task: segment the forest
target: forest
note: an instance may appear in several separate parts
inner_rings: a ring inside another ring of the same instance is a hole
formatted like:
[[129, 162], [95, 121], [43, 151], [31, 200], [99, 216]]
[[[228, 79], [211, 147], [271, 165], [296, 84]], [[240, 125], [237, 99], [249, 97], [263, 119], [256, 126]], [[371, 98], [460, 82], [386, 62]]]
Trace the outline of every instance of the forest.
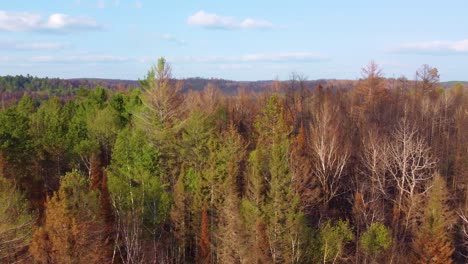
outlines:
[[[270, 82], [268, 88], [255, 91], [241, 88], [228, 95], [213, 83], [208, 83], [203, 90], [185, 90], [183, 82], [172, 79], [171, 66], [161, 57], [138, 86], [121, 89], [108, 89], [102, 86], [83, 88], [67, 97], [53, 91], [73, 88], [53, 87], [55, 81], [44, 82], [28, 76], [25, 82], [47, 87], [40, 96], [33, 96], [15, 86], [0, 87], [1, 91], [21, 93], [22, 98], [0, 109], [0, 263], [259, 263], [467, 263], [468, 256], [468, 87], [458, 83], [448, 87], [440, 85], [438, 69], [426, 64], [417, 69], [414, 81], [406, 78], [386, 79], [380, 65], [372, 62], [362, 68], [361, 77], [348, 88], [319, 83], [313, 87], [307, 87], [305, 78], [295, 75], [287, 82]], [[15, 82], [1, 79], [0, 85]]]

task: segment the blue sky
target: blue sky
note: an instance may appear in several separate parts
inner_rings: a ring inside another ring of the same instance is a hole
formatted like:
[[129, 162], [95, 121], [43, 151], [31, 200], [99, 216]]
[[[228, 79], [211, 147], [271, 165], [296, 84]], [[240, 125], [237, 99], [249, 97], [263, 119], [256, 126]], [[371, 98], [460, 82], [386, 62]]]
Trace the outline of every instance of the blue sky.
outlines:
[[397, 77], [404, 75], [412, 80], [416, 70], [424, 63], [438, 68], [443, 80], [468, 80], [468, 0], [425, 1], [415, 0], [372, 1], [366, 0], [269, 1], [175, 0], [171, 1], [143, 0], [2, 0], [0, 7], [0, 75], [31, 74], [31, 75], [67, 78], [88, 77], [98, 78], [141, 79], [158, 57], [164, 56], [171, 64], [176, 78], [197, 77], [209, 77], [242, 80], [288, 79], [293, 71], [310, 79], [328, 78], [355, 79], [360, 78], [360, 68], [374, 59], [382, 68], [387, 77]]

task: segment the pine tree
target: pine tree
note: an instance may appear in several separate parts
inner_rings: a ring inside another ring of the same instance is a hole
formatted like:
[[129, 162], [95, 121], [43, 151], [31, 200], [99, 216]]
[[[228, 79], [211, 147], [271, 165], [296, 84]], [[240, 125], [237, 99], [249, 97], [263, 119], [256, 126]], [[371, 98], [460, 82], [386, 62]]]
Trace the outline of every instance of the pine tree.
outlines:
[[219, 201], [217, 212], [218, 217], [217, 222], [217, 228], [214, 232], [214, 236], [216, 240], [217, 255], [220, 263], [246, 263], [251, 250], [247, 240], [246, 227], [243, 222], [240, 208], [241, 204], [240, 197], [240, 189], [238, 183], [241, 176], [240, 165], [245, 156], [245, 147], [240, 135], [236, 132], [234, 127], [230, 126], [227, 131], [221, 134], [222, 141], [215, 154], [214, 162], [215, 166], [214, 170], [219, 188], [217, 196]]
[[449, 230], [454, 222], [454, 216], [448, 205], [448, 200], [449, 196], [444, 179], [437, 173], [434, 178], [432, 183], [432, 187], [428, 193], [427, 199], [428, 197], [427, 203], [424, 209], [422, 224], [416, 238], [413, 243], [413, 250], [412, 263], [421, 264], [430, 263], [432, 264], [453, 263], [452, 256], [454, 249], [451, 241], [450, 241]]
[[171, 199], [161, 178], [162, 173], [159, 164], [159, 151], [148, 141], [148, 137], [140, 129], [126, 128], [119, 133], [113, 151], [112, 162], [107, 171], [97, 167], [96, 175], [102, 178], [95, 183], [104, 182], [108, 172], [108, 186], [111, 200], [114, 207], [116, 233], [119, 256], [124, 263], [132, 263], [137, 260], [146, 261], [155, 260], [161, 258], [161, 252], [155, 250], [156, 245], [162, 244], [156, 241], [160, 238], [169, 215]]
[[387, 249], [389, 248], [392, 242], [392, 238], [391, 231], [384, 225], [380, 223], [376, 222], [371, 224], [369, 228], [362, 234], [359, 240], [361, 246], [365, 253], [371, 257], [372, 261], [377, 261], [379, 256]]
[[99, 201], [96, 192], [90, 190], [88, 182], [85, 177], [76, 172], [67, 173], [62, 179], [60, 189], [47, 201], [44, 225], [36, 230], [33, 235], [33, 239], [30, 251], [36, 263], [101, 263], [109, 261], [108, 256], [101, 253], [105, 247], [105, 227], [104, 222], [99, 213]]
[[354, 236], [348, 222], [340, 220], [334, 224], [329, 220], [320, 226], [319, 235], [320, 249], [320, 257], [319, 261], [323, 263], [333, 262], [334, 263], [341, 258], [344, 252], [345, 245], [349, 242], [353, 240]]
[[[284, 120], [284, 110], [283, 103], [279, 95], [272, 95], [268, 100], [261, 114], [257, 117], [256, 127], [259, 137], [256, 150], [251, 153], [249, 183], [251, 203], [259, 212], [257, 223], [264, 223], [272, 260], [273, 263], [296, 263], [301, 261], [302, 253], [302, 235], [304, 230], [303, 215], [299, 210], [299, 197], [294, 193], [292, 174], [289, 165], [289, 149], [290, 141], [288, 137], [291, 129]], [[260, 233], [255, 239], [261, 239]], [[262, 244], [267, 241], [257, 241]], [[263, 251], [262, 247], [258, 248]]]

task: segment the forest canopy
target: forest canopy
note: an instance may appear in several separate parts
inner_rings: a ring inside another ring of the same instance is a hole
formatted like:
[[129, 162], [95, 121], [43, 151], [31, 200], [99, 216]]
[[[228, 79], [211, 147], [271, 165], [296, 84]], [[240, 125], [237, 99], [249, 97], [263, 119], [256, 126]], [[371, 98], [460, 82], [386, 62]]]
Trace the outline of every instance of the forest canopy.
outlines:
[[29, 76], [18, 78], [0, 77], [0, 93], [19, 97], [1, 108], [0, 115], [0, 263], [406, 263], [466, 263], [468, 254], [468, 89], [461, 84], [443, 86], [437, 69], [426, 64], [417, 70], [416, 79], [386, 79], [379, 65], [373, 62], [363, 67], [360, 80], [343, 83], [336, 81], [311, 83], [296, 74], [287, 82], [270, 82], [261, 89], [238, 89], [227, 93], [209, 81], [203, 89], [185, 89], [183, 81], [174, 80], [168, 61], [161, 57], [138, 85], [115, 89], [100, 85], [80, 89], [62, 85], [54, 79], [45, 80]]

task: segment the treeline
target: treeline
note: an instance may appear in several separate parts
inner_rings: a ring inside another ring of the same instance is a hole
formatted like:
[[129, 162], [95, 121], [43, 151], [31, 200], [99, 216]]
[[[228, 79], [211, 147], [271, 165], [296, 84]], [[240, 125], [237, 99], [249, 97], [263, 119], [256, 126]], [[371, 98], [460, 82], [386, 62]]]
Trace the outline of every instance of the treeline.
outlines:
[[47, 78], [40, 78], [27, 75], [26, 76], [20, 75], [16, 76], [0, 76], [0, 92], [32, 92], [47, 91], [51, 96], [55, 95], [58, 96], [67, 94], [81, 87], [89, 89], [99, 86], [105, 87], [111, 90], [124, 90], [132, 87], [139, 86], [137, 81], [95, 79], [73, 79]]
[[117, 92], [129, 91], [140, 85], [135, 81], [112, 80], [94, 79], [71, 79], [71, 80], [55, 78], [40, 78], [27, 75], [19, 75], [15, 76], [0, 76], [0, 109], [4, 109], [13, 104], [16, 104], [26, 94], [34, 100], [47, 100], [52, 97], [57, 97], [61, 100], [65, 101], [74, 99], [78, 95], [86, 94], [88, 90], [100, 87]]
[[[127, 92], [136, 89], [141, 88], [140, 81], [130, 80], [104, 79], [88, 79], [84, 78], [72, 79], [46, 78], [40, 78], [27, 75], [26, 76], [19, 75], [15, 76], [0, 76], [0, 109], [3, 109], [13, 104], [15, 104], [26, 94], [35, 100], [46, 100], [54, 96], [65, 101], [72, 100], [78, 95], [82, 95], [87, 90], [99, 87], [116, 92]], [[262, 92], [268, 89], [274, 81], [233, 81], [221, 79], [192, 78], [182, 79], [182, 87], [181, 91], [185, 93], [189, 91], [201, 91], [206, 87], [210, 85], [216, 86], [223, 94], [230, 95], [235, 95], [240, 88], [254, 92]], [[314, 88], [319, 84], [336, 86], [340, 88], [344, 87], [348, 88], [353, 86], [353, 81], [321, 80], [308, 81], [297, 75], [292, 75], [290, 80], [283, 82], [284, 85], [292, 87], [299, 84], [308, 88]], [[175, 79], [171, 79], [171, 86], [180, 80]]]
[[468, 161], [468, 96], [466, 88], [458, 84], [448, 90], [439, 86], [437, 69], [425, 65], [418, 70], [416, 82], [400, 78], [389, 85], [377, 64], [371, 63], [362, 70], [362, 77], [353, 89], [340, 89], [322, 85], [309, 89], [299, 81], [286, 83], [274, 82], [267, 91], [256, 93], [241, 89], [233, 96], [224, 96], [215, 85], [209, 85], [202, 91], [181, 92], [183, 84], [171, 81], [171, 69], [164, 59], [160, 59], [141, 83], [143, 89], [115, 92], [99, 88], [87, 90], [69, 101], [55, 97], [38, 102], [27, 96], [0, 113], [0, 263], [49, 263], [466, 263], [468, 239], [467, 201]]

